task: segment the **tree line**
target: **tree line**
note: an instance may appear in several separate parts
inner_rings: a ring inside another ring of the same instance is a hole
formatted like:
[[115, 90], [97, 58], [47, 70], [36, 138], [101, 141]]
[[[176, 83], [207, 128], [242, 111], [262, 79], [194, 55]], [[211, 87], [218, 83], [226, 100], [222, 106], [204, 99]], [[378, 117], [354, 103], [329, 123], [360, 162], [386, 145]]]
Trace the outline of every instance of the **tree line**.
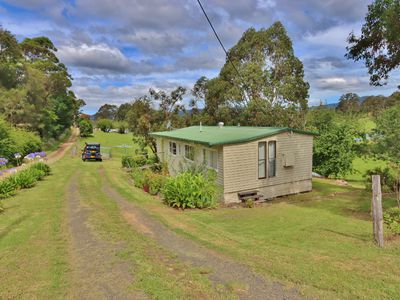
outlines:
[[26, 38], [20, 43], [11, 32], [0, 27], [0, 115], [10, 124], [19, 128], [38, 133], [43, 140], [56, 139], [73, 124], [79, 113], [79, 109], [85, 104], [83, 100], [77, 98], [70, 89], [72, 78], [64, 64], [56, 56], [57, 49], [49, 38], [45, 37]]

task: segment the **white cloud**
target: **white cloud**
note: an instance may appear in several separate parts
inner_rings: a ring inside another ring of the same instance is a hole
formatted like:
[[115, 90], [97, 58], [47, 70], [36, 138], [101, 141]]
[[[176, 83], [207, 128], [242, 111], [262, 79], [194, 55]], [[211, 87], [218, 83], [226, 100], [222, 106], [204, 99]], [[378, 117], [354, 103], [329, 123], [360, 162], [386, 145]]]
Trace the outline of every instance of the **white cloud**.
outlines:
[[320, 46], [338, 48], [336, 47], [344, 48], [347, 42], [346, 42], [350, 32], [354, 31], [357, 35], [359, 32], [361, 27], [361, 23], [356, 23], [339, 25], [328, 28], [328, 29], [311, 34], [312, 33], [307, 33], [304, 37], [304, 41], [310, 45], [321, 47]]
[[141, 30], [131, 34], [125, 34], [121, 36], [121, 40], [126, 43], [131, 43], [142, 50], [146, 52], [150, 52], [152, 54], [162, 54], [160, 55], [172, 54], [182, 52], [182, 50], [188, 43], [185, 37], [181, 33], [175, 32], [163, 32], [151, 30]]
[[62, 61], [69, 65], [92, 69], [108, 70], [118, 72], [125, 72], [131, 70], [131, 63], [127, 57], [116, 47], [111, 47], [105, 44], [97, 44], [93, 45], [81, 44], [77, 46], [71, 45], [64, 45], [59, 48], [58, 55], [61, 60]]
[[155, 81], [150, 83], [140, 84], [142, 83], [122, 86], [111, 86], [103, 87], [94, 84], [90, 85], [87, 84], [83, 85], [74, 85], [74, 91], [78, 98], [84, 99], [87, 105], [84, 109], [87, 111], [92, 110], [106, 103], [111, 104], [119, 105], [124, 103], [133, 101], [136, 98], [148, 94], [149, 88], [151, 87], [157, 90], [160, 89], [169, 92], [176, 88], [179, 84], [173, 80], [169, 81], [166, 80], [162, 81]]

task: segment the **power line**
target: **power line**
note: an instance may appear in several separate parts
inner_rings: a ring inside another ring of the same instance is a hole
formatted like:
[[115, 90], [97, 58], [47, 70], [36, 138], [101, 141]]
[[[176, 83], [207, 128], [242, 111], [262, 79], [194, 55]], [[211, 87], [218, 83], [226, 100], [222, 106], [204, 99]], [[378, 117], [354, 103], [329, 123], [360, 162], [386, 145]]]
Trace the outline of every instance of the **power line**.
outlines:
[[[210, 26], [214, 34], [222, 48], [225, 53], [228, 60], [238, 75], [242, 82], [243, 85], [243, 79], [241, 75], [236, 67], [230, 58], [227, 51], [217, 33], [214, 27], [205, 10], [200, 0], [197, 0], [198, 3]], [[244, 89], [244, 93], [247, 100], [249, 100], [248, 97], [247, 93]]]

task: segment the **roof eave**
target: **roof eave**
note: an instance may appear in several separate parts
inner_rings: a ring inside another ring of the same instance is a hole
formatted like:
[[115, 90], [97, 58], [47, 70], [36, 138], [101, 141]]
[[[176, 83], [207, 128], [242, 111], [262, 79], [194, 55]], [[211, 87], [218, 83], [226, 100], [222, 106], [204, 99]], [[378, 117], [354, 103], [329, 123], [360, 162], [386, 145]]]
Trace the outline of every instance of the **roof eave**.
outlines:
[[286, 132], [294, 132], [299, 134], [316, 136], [317, 134], [312, 132], [295, 129], [289, 128], [283, 128], [281, 129], [276, 131], [272, 133], [264, 134], [245, 139], [235, 140], [227, 142], [221, 142], [211, 143], [197, 140], [193, 140], [182, 138], [169, 136], [164, 134], [158, 134], [157, 132], [148, 134], [151, 135], [149, 136], [164, 138], [172, 139], [189, 142], [199, 144], [205, 145], [209, 147], [238, 144], [245, 143], [249, 142], [276, 135]]

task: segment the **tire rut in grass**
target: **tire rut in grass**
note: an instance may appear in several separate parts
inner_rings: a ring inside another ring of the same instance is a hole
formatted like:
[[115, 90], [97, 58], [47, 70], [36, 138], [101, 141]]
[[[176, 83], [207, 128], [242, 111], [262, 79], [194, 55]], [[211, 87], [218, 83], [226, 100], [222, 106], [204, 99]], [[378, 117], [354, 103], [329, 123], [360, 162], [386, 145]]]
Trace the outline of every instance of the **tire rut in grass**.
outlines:
[[160, 245], [175, 254], [181, 261], [206, 270], [209, 275], [209, 279], [216, 285], [230, 286], [237, 292], [239, 299], [304, 299], [296, 290], [284, 288], [281, 284], [272, 281], [268, 282], [262, 276], [255, 273], [248, 267], [244, 265], [226, 257], [172, 231], [160, 222], [152, 217], [143, 209], [128, 201], [108, 184], [104, 175], [104, 170], [100, 169], [100, 173], [103, 180], [103, 191], [119, 205], [122, 214], [128, 223], [130, 223], [135, 229], [152, 238]]
[[68, 298], [79, 299], [148, 299], [145, 295], [139, 292], [130, 290], [129, 289], [134, 279], [130, 271], [131, 266], [128, 263], [117, 257], [117, 253], [123, 249], [123, 245], [118, 245], [102, 240], [94, 234], [91, 229], [87, 224], [90, 208], [83, 206], [78, 190], [77, 176], [74, 176], [70, 182], [67, 189], [67, 198], [68, 202], [67, 209], [68, 222], [70, 234], [69, 242], [70, 246], [69, 248], [72, 266], [71, 273], [71, 282], [69, 296]]

